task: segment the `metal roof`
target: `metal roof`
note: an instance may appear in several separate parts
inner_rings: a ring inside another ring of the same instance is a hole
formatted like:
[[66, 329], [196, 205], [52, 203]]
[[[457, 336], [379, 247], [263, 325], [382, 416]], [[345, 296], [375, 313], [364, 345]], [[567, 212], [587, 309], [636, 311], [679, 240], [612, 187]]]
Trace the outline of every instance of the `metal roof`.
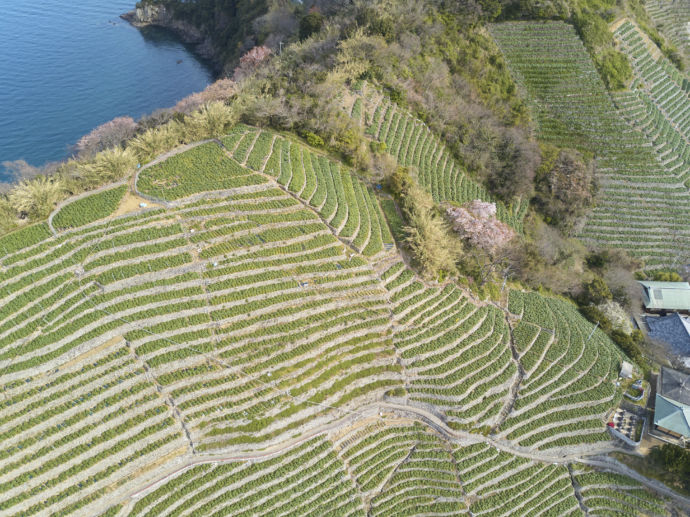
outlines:
[[658, 394], [656, 396], [654, 419], [654, 424], [684, 436], [690, 438], [690, 407], [678, 403]]
[[633, 366], [630, 362], [626, 361], [623, 361], [621, 366], [620, 375], [622, 377], [627, 378], [631, 378], [633, 373]]
[[643, 299], [646, 309], [690, 310], [690, 285], [686, 282], [668, 282], [646, 281], [639, 281], [639, 284], [643, 286]]
[[666, 367], [662, 367], [660, 374], [661, 376], [661, 385], [660, 394], [669, 399], [685, 405], [690, 408], [690, 375]]

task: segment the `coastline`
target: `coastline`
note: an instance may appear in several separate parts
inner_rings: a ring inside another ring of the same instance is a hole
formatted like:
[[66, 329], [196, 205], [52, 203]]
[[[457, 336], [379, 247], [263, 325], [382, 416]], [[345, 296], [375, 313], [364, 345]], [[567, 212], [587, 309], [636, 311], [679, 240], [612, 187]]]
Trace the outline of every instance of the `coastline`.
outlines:
[[187, 22], [175, 20], [165, 6], [155, 5], [149, 5], [142, 7], [138, 7], [119, 16], [136, 28], [140, 29], [151, 26], [161, 27], [172, 32], [184, 43], [191, 46], [194, 53], [210, 63], [216, 76], [220, 76], [223, 70], [223, 63], [217, 50], [213, 45], [210, 36], [206, 35], [197, 27]]
[[[7, 33], [12, 41], [2, 67], [5, 87], [0, 101], [7, 101], [1, 131], [4, 137], [0, 150], [0, 189], [5, 190], [22, 179], [53, 171], [62, 163], [74, 157], [76, 143], [99, 127], [121, 117], [143, 118], [161, 109], [171, 108], [186, 97], [202, 91], [219, 77], [216, 63], [203, 57], [198, 46], [188, 44], [179, 31], [153, 26], [139, 30], [130, 23], [131, 15], [119, 16], [134, 7], [132, 0], [109, 2], [98, 0], [85, 9], [65, 9], [62, 0], [46, 2], [43, 9], [18, 6], [7, 17], [12, 30]], [[54, 24], [56, 30], [46, 35], [41, 28]], [[82, 58], [98, 66], [83, 66]], [[56, 37], [62, 43], [58, 49], [55, 44]]]

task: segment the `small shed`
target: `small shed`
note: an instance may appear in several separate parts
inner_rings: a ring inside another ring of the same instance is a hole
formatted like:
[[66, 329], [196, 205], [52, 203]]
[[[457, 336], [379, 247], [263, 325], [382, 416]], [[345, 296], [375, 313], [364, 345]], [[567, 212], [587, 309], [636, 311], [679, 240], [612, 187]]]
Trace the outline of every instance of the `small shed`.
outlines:
[[630, 362], [626, 361], [623, 361], [621, 367], [620, 373], [620, 377], [625, 378], [631, 379], [633, 375], [633, 366]]
[[650, 312], [656, 312], [677, 311], [690, 313], [690, 284], [684, 282], [638, 281], [642, 288], [643, 302], [646, 310]]

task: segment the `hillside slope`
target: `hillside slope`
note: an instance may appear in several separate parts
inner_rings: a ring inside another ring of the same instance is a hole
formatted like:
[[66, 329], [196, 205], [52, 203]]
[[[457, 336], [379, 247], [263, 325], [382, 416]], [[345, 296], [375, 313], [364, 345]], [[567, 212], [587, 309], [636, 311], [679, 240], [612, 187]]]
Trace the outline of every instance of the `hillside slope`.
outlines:
[[496, 203], [498, 218], [518, 231], [522, 231], [524, 219], [528, 205], [528, 200], [517, 199], [509, 208], [504, 203], [493, 198], [485, 188], [470, 177], [449, 151], [443, 141], [434, 134], [426, 124], [407, 111], [400, 107], [374, 88], [364, 82], [359, 92], [354, 94], [345, 105], [345, 109], [355, 121], [365, 129], [365, 134], [375, 141], [385, 144], [386, 152], [392, 156], [399, 165], [414, 168], [417, 173], [417, 179], [432, 195], [434, 200], [439, 203], [446, 201], [461, 204], [477, 199]]
[[[588, 509], [563, 462], [615, 449], [604, 430], [604, 419], [620, 395], [614, 384], [622, 355], [602, 332], [593, 331], [569, 303], [511, 291], [509, 309], [477, 301], [453, 284], [426, 285], [409, 270], [388, 243], [391, 236], [375, 195], [355, 174], [293, 139], [239, 125], [226, 137], [183, 148], [140, 170], [133, 182], [64, 204], [52, 219], [58, 228], [42, 224], [3, 237], [0, 382], [2, 386], [0, 508], [4, 515], [210, 515], [323, 515], [457, 513], [507, 514], [502, 497], [512, 493], [523, 513], [579, 514]], [[629, 509], [643, 503], [662, 516], [667, 503], [628, 480], [613, 478], [595, 487], [637, 486], [613, 508]], [[525, 326], [535, 329], [530, 336], [518, 330]]]
[[644, 133], [630, 126], [617, 109], [594, 67], [590, 57], [572, 26], [559, 22], [512, 22], [492, 25], [491, 31], [505, 56], [511, 70], [531, 105], [540, 140], [594, 155], [599, 172], [599, 199], [579, 235], [584, 241], [611, 248], [622, 248], [644, 261], [648, 268], [670, 267], [687, 262], [690, 252], [689, 225], [685, 216], [690, 208], [690, 199], [684, 171], [656, 151], [661, 142], [654, 142]]

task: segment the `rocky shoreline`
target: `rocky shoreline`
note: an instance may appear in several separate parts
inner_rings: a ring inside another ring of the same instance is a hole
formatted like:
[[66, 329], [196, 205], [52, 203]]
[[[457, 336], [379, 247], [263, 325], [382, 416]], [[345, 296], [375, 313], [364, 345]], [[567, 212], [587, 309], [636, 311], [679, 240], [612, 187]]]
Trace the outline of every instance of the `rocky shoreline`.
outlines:
[[187, 22], [175, 19], [165, 6], [159, 5], [146, 5], [120, 15], [121, 18], [138, 28], [153, 26], [163, 27], [173, 32], [184, 42], [193, 46], [194, 52], [204, 59], [209, 61], [213, 65], [214, 71], [218, 74], [222, 72], [223, 66], [219, 53], [212, 43], [210, 36], [206, 35], [197, 27]]

